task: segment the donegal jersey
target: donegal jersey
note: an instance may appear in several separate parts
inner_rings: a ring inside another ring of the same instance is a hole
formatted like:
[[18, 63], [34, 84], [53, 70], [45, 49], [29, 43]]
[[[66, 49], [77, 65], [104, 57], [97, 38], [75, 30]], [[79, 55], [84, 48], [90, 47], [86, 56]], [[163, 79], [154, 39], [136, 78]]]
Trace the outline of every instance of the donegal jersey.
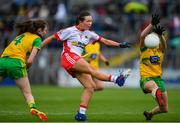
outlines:
[[161, 78], [162, 74], [162, 65], [164, 54], [160, 49], [155, 49], [157, 48], [152, 49], [144, 47], [142, 49], [141, 47], [140, 58], [140, 73], [141, 77], [156, 77], [160, 76]]
[[24, 33], [16, 37], [8, 46], [4, 51], [1, 57], [5, 57], [7, 56], [11, 58], [16, 58], [22, 60], [24, 62], [26, 61], [26, 57], [28, 56], [25, 56], [29, 53], [31, 53], [32, 48], [35, 47], [39, 49], [41, 48], [41, 44], [42, 40], [38, 35], [27, 32], [25, 33]]
[[91, 64], [94, 68], [99, 69], [99, 61], [100, 49], [100, 45], [97, 41], [95, 44], [90, 44], [85, 47], [85, 55], [84, 55], [86, 60]]
[[58, 40], [59, 41], [64, 41], [63, 44], [63, 50], [62, 55], [65, 52], [72, 52], [80, 56], [82, 55], [84, 48], [87, 44], [91, 43], [91, 42], [100, 40], [101, 37], [94, 32], [90, 31], [91, 30], [86, 30], [82, 31], [76, 28], [78, 27], [75, 26], [70, 27], [65, 29], [63, 29], [59, 31], [54, 34], [55, 36]]

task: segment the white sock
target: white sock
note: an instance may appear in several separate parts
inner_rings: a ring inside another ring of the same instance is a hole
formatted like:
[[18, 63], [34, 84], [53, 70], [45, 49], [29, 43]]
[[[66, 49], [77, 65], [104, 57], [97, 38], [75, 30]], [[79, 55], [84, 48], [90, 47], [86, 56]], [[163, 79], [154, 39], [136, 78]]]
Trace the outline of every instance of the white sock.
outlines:
[[82, 105], [80, 105], [79, 113], [84, 114], [86, 113], [87, 107]]
[[156, 92], [158, 88], [154, 88], [151, 93], [154, 98], [156, 98]]
[[115, 83], [117, 78], [118, 78], [118, 76], [112, 75], [110, 75], [109, 79], [110, 81]]

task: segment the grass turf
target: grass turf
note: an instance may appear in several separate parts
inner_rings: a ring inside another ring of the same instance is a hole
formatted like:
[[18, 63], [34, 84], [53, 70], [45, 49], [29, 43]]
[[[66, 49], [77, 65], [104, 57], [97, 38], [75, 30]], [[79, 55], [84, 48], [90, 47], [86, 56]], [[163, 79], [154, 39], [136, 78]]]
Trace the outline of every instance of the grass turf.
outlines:
[[[111, 89], [108, 88], [103, 91], [95, 93], [92, 98], [87, 113], [89, 123], [90, 122], [132, 122], [130, 121], [137, 122], [144, 122], [145, 120], [142, 114], [143, 110], [148, 110], [154, 107], [157, 103], [153, 99], [150, 94], [146, 95], [143, 94], [140, 89], [115, 88]], [[82, 88], [63, 88], [52, 86], [32, 86], [32, 91], [39, 109], [46, 113], [48, 117], [48, 122], [75, 122], [74, 116], [77, 111], [79, 107], [80, 98], [82, 90]], [[10, 122], [14, 121], [19, 122], [36, 122], [41, 121], [37, 117], [30, 115], [29, 110], [18, 88], [16, 87], [0, 87], [0, 122], [7, 121], [5, 122]], [[167, 114], [163, 114], [154, 116], [152, 122], [161, 122], [176, 121], [180, 121], [180, 99], [179, 97], [180, 93], [180, 89], [168, 89], [169, 103], [169, 111]]]

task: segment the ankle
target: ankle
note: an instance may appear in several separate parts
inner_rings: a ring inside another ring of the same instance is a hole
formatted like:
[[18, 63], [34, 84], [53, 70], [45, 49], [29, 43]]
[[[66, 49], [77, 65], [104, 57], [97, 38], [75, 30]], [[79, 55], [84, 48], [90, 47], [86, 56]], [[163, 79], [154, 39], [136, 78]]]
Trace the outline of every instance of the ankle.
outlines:
[[117, 78], [118, 78], [118, 76], [112, 75], [109, 76], [109, 81], [110, 81], [115, 83]]
[[34, 101], [30, 101], [29, 103], [28, 101], [28, 105], [31, 110], [33, 108], [34, 109], [38, 108], [37, 107]]
[[88, 106], [80, 105], [79, 112], [79, 113], [84, 114], [86, 113], [87, 107]]

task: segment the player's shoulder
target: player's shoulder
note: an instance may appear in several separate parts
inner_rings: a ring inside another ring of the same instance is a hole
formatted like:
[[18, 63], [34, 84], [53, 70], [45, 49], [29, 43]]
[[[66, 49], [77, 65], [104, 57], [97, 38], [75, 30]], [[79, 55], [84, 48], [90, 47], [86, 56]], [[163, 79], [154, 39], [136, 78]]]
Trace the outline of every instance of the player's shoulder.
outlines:
[[62, 28], [64, 29], [59, 30], [59, 32], [71, 32], [75, 31], [75, 30], [74, 26], [69, 26], [71, 27]]
[[76, 30], [75, 26], [71, 26], [64, 29], [71, 31], [72, 31]]
[[85, 30], [85, 33], [95, 33], [95, 31], [89, 30]]
[[88, 30], [87, 29], [84, 33], [91, 36], [96, 36], [97, 35], [95, 31]]
[[23, 32], [24, 38], [40, 38], [40, 36], [36, 34], [28, 32], [25, 32], [24, 34]]

